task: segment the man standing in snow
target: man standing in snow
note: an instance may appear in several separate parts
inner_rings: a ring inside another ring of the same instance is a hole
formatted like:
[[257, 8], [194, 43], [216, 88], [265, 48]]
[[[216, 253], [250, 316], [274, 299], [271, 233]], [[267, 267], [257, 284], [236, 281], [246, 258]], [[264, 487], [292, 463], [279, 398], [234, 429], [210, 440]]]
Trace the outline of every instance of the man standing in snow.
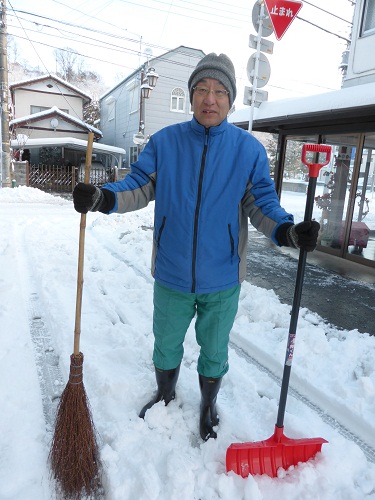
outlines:
[[188, 85], [194, 116], [191, 121], [169, 126], [153, 134], [136, 162], [131, 165], [131, 172], [121, 181], [107, 184], [100, 189], [90, 184], [78, 183], [73, 194], [75, 208], [78, 212], [99, 211], [107, 214], [131, 212], [145, 207], [155, 199], [154, 234], [151, 270], [154, 278], [154, 306], [153, 321], [154, 343], [153, 359], [158, 392], [141, 410], [139, 417], [144, 418], [146, 411], [162, 399], [167, 404], [175, 398], [175, 389], [183, 356], [183, 345], [187, 329], [195, 316], [196, 339], [200, 349], [197, 367], [201, 394], [200, 417], [200, 434], [203, 440], [217, 437], [214, 427], [220, 423], [215, 405], [222, 378], [229, 371], [228, 350], [229, 336], [237, 311], [241, 282], [246, 278], [246, 254], [249, 222], [279, 246], [303, 247], [310, 252], [316, 247], [319, 224], [314, 221], [295, 224], [292, 216], [281, 207], [269, 171], [267, 156], [263, 146], [249, 133], [228, 123], [227, 116], [236, 96], [236, 84], [234, 67], [227, 55], [210, 53], [199, 62], [189, 78]]

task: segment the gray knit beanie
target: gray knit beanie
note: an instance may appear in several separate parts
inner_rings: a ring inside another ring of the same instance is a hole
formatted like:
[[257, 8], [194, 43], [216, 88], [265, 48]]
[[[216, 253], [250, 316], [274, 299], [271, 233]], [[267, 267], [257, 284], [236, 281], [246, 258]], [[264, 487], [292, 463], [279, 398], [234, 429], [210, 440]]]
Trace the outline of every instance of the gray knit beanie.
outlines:
[[190, 77], [188, 82], [188, 86], [190, 97], [190, 101], [192, 104], [193, 91], [193, 87], [201, 80], [205, 78], [211, 78], [220, 81], [229, 93], [229, 98], [230, 108], [232, 106], [237, 94], [235, 72], [233, 64], [229, 57], [224, 54], [217, 55], [216, 53], [210, 53], [200, 60]]

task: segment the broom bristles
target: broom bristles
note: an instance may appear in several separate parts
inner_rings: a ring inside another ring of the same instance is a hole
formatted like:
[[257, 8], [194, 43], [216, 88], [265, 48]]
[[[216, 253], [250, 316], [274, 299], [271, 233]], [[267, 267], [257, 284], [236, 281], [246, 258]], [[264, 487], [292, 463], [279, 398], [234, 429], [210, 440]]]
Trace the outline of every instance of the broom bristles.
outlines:
[[96, 431], [94, 426], [89, 403], [83, 383], [83, 353], [77, 355], [71, 354], [71, 360], [69, 381], [64, 390], [57, 411], [55, 427], [49, 458], [53, 477], [56, 481], [58, 490], [67, 498], [77, 500], [85, 496], [90, 498], [99, 496], [102, 491], [101, 479], [102, 473], [102, 468], [96, 436]]

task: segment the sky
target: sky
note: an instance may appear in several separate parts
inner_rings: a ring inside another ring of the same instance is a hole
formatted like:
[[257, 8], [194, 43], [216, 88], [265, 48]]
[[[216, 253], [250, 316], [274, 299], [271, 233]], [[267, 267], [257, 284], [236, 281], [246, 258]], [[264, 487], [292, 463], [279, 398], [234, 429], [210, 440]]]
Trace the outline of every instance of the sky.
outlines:
[[[150, 53], [155, 57], [181, 45], [200, 49], [206, 52], [226, 53], [235, 63], [238, 91], [236, 109], [244, 108], [243, 99], [244, 87], [249, 85], [247, 70], [248, 59], [256, 51], [249, 47], [249, 35], [257, 35], [252, 20], [252, 13], [255, 1], [246, 3], [242, 0], [224, 1], [206, 0], [203, 4], [194, 0], [141, 0], [137, 1], [119, 0], [48, 0], [30, 3], [26, 0], [7, 0], [8, 32], [14, 36], [19, 48], [18, 57], [47, 72], [56, 72], [52, 47], [71, 47], [85, 57], [85, 66], [100, 74], [110, 88], [142, 64]], [[272, 34], [266, 39], [274, 43], [273, 55], [267, 54], [271, 69], [269, 81], [262, 89], [268, 92], [268, 100], [298, 97], [340, 89], [343, 76], [338, 68], [341, 61], [342, 52], [346, 49], [353, 13], [352, 0], [313, 0], [303, 3], [302, 8], [280, 41]]]
[[[176, 398], [166, 407], [162, 401], [148, 411], [143, 421], [137, 414], [155, 390], [152, 360], [152, 299], [153, 281], [150, 274], [153, 216], [153, 203], [148, 208], [124, 215], [87, 214], [80, 350], [85, 354], [83, 379], [99, 438], [98, 442], [104, 469], [104, 486], [107, 500], [371, 500], [375, 499], [375, 337], [354, 330], [347, 331], [328, 324], [312, 310], [300, 309], [290, 385], [285, 417], [285, 435], [291, 438], [321, 437], [328, 441], [315, 459], [286, 471], [280, 470], [277, 478], [250, 476], [246, 479], [225, 470], [225, 455], [229, 444], [259, 441], [272, 437], [275, 424], [290, 316], [290, 305], [281, 303], [275, 292], [243, 282], [238, 311], [231, 335], [228, 373], [224, 378], [217, 402], [220, 419], [217, 439], [203, 443], [199, 436], [198, 425], [200, 396], [196, 369], [198, 353], [193, 321], [188, 331]], [[80, 216], [68, 199], [22, 186], [0, 189], [0, 336], [0, 499], [5, 500], [50, 500], [56, 498], [47, 461], [53, 430], [53, 421], [58, 398], [66, 384], [73, 346]], [[283, 199], [300, 220], [301, 193], [283, 193]], [[260, 237], [251, 227], [250, 237]]]

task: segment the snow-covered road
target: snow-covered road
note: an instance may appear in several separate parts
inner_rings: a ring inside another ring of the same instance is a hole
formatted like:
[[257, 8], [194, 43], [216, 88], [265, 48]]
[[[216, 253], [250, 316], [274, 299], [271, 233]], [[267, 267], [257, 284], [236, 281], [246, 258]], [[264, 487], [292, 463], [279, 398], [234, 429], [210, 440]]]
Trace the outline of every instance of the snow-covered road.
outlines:
[[[241, 290], [240, 304], [231, 339], [230, 370], [223, 382], [218, 401], [221, 420], [217, 440], [201, 443], [197, 424], [200, 399], [196, 366], [198, 352], [192, 323], [187, 335], [176, 400], [166, 407], [162, 403], [154, 406], [142, 421], [136, 414], [153, 391], [155, 386], [152, 362], [152, 280], [149, 270], [152, 236], [153, 206], [121, 217], [87, 214], [81, 346], [84, 356], [84, 381], [99, 434], [102, 459], [105, 465], [105, 489], [107, 499], [132, 500], [301, 499], [375, 499], [375, 466], [356, 443], [335, 424], [334, 418], [375, 449], [375, 338], [355, 331], [342, 331], [326, 325], [313, 311], [301, 310], [291, 384], [299, 395], [289, 394], [284, 431], [291, 438], [323, 437], [329, 441], [316, 459], [272, 479], [266, 476], [243, 479], [225, 471], [225, 452], [230, 443], [267, 439], [273, 432], [280, 389], [277, 379], [282, 373], [289, 322], [290, 307], [281, 303], [275, 293], [244, 283]], [[0, 499], [37, 500], [54, 498], [47, 460], [52, 432], [48, 416], [66, 383], [73, 343], [78, 251], [79, 217], [69, 201], [30, 188], [0, 189], [0, 285], [1, 297], [0, 320], [0, 393], [2, 404], [0, 415]], [[47, 393], [52, 394], [53, 402], [48, 401]]]

